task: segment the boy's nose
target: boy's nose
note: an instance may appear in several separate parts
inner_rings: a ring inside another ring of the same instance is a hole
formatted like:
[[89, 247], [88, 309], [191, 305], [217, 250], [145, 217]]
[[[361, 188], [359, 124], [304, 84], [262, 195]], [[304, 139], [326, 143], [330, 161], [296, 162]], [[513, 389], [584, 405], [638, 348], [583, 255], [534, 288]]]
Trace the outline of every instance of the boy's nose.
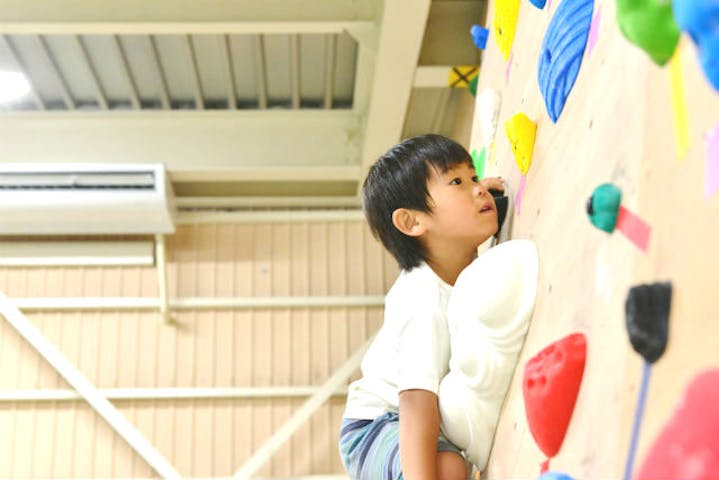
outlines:
[[473, 196], [480, 197], [486, 194], [487, 192], [483, 185], [478, 183], [473, 188]]

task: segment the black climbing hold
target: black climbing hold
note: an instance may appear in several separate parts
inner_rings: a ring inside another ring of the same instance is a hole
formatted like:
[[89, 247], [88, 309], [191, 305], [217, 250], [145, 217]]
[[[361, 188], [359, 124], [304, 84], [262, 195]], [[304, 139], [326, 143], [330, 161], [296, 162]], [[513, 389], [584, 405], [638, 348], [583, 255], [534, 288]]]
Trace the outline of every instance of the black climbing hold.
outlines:
[[640, 285], [630, 288], [625, 304], [626, 326], [630, 341], [635, 351], [641, 355], [647, 362], [652, 363], [659, 359], [665, 350], [668, 337], [668, 324], [671, 300], [672, 285], [668, 282], [657, 283]]

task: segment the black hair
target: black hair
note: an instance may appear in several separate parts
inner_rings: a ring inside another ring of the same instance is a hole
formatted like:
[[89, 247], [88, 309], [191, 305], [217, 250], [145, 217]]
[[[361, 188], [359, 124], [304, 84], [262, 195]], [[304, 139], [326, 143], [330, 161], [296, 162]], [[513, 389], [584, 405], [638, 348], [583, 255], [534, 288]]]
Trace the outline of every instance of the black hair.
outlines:
[[392, 214], [396, 209], [405, 208], [431, 213], [431, 199], [427, 187], [431, 168], [444, 172], [460, 164], [472, 164], [471, 157], [464, 147], [449, 138], [434, 134], [427, 134], [407, 139], [396, 145], [379, 158], [371, 168], [363, 184], [362, 201], [364, 212], [373, 234], [395, 258], [402, 269], [409, 270], [427, 260], [425, 251], [418, 239], [407, 235], [399, 231], [392, 222]]

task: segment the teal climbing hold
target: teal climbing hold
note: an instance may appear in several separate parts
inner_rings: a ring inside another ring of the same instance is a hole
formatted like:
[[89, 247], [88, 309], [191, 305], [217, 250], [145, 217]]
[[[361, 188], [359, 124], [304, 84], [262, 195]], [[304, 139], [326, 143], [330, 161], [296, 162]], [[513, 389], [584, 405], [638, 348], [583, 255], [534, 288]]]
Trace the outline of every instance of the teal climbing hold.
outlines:
[[608, 233], [612, 233], [616, 226], [621, 200], [621, 190], [608, 182], [597, 187], [588, 201], [586, 207], [589, 218], [592, 224], [596, 227]]

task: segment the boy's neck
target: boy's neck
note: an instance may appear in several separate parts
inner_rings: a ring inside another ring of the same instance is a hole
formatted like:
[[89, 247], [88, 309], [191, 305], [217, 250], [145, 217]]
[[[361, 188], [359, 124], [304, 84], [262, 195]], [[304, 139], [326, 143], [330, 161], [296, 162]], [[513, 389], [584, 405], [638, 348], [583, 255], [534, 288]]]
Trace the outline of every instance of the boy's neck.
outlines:
[[458, 249], [434, 249], [440, 252], [431, 252], [426, 261], [435, 274], [448, 284], [453, 286], [462, 270], [468, 266], [476, 257], [477, 252], [476, 248], [466, 251]]

